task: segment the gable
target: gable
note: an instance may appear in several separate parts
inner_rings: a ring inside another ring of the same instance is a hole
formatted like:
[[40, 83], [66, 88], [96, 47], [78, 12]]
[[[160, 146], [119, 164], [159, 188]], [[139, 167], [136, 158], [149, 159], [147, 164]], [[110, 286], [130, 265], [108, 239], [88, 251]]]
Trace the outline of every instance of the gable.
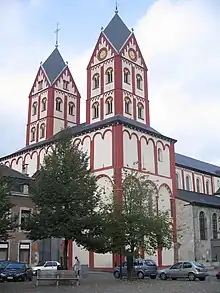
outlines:
[[[47, 77], [43, 69], [41, 68], [43, 67], [40, 67], [35, 78], [35, 79], [34, 83], [32, 87], [29, 95], [31, 96], [36, 94], [37, 92], [47, 89], [49, 86], [49, 82]], [[38, 83], [42, 81], [43, 82], [42, 87], [42, 88], [40, 91], [38, 88]]]

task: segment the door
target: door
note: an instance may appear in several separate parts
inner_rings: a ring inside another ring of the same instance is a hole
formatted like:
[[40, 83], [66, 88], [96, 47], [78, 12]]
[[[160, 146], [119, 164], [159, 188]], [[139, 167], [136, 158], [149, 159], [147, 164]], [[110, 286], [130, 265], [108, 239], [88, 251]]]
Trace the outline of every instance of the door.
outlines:
[[57, 270], [57, 262], [52, 262], [52, 270]]
[[52, 270], [52, 263], [53, 262], [49, 261], [48, 262], [47, 261], [42, 269], [43, 270]]
[[181, 275], [182, 262], [177, 262], [179, 263], [175, 263], [169, 270], [169, 274], [168, 272], [169, 277], [175, 278], [179, 278]]
[[188, 273], [192, 271], [192, 264], [189, 262], [185, 262], [183, 263], [182, 272], [182, 277], [184, 278], [188, 277]]

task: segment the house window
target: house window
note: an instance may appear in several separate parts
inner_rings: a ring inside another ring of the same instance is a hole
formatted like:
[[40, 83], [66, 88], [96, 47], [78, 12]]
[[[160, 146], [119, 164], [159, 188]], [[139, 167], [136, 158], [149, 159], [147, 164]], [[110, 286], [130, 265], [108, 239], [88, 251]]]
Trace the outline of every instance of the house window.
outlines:
[[30, 141], [33, 142], [31, 141], [35, 141], [36, 133], [36, 129], [37, 128], [33, 127], [31, 129], [31, 137]]
[[37, 102], [34, 102], [32, 106], [32, 114], [33, 116], [37, 114]]
[[20, 230], [23, 230], [24, 232], [26, 225], [26, 224], [29, 219], [31, 214], [31, 210], [29, 209], [21, 209], [20, 212]]
[[137, 88], [137, 89], [142, 90], [142, 78], [139, 74], [136, 76]]
[[206, 240], [207, 238], [207, 220], [205, 216], [205, 214], [202, 210], [199, 215], [199, 219], [200, 235], [200, 240]]
[[61, 111], [61, 106], [62, 100], [59, 98], [57, 98], [56, 101], [56, 111]]
[[74, 109], [75, 107], [74, 103], [70, 102], [69, 105], [69, 115], [75, 116], [74, 115]]
[[0, 260], [8, 260], [8, 242], [0, 242]]
[[99, 88], [99, 81], [100, 79], [99, 74], [95, 74], [93, 77], [93, 89], [95, 89]]
[[209, 182], [207, 179], [206, 184], [206, 193], [209, 194], [210, 189], [209, 186], [210, 188]]
[[189, 176], [187, 174], [186, 179], [186, 190], [190, 191], [191, 189], [191, 181]]
[[130, 84], [130, 73], [128, 69], [124, 69], [124, 83]]
[[218, 234], [217, 219], [217, 215], [215, 212], [212, 216], [212, 227], [213, 239], [218, 239]]
[[43, 87], [43, 80], [42, 80], [38, 82], [38, 91], [42, 89]]
[[158, 161], [162, 162], [163, 160], [162, 148], [161, 150], [159, 147], [158, 152]]
[[46, 98], [43, 98], [41, 103], [42, 105], [42, 111], [45, 111], [46, 109], [46, 100], [47, 102]]
[[199, 178], [197, 178], [196, 181], [196, 189], [199, 194], [201, 191], [201, 183]]
[[68, 90], [68, 88], [69, 82], [64, 80], [63, 81], [63, 88], [64, 90]]
[[46, 127], [44, 123], [40, 125], [40, 138], [44, 138], [45, 136], [45, 129]]
[[113, 111], [113, 99], [112, 98], [108, 98], [106, 101], [106, 114], [111, 114]]
[[108, 83], [112, 83], [113, 81], [113, 69], [112, 68], [108, 68], [106, 71], [106, 81], [107, 85]]
[[131, 114], [131, 100], [129, 98], [125, 98], [125, 113], [127, 114]]
[[95, 102], [92, 107], [93, 113], [92, 117], [94, 118], [92, 119], [95, 119], [99, 117], [99, 103], [97, 102]]
[[30, 243], [22, 242], [20, 243], [19, 244], [19, 262], [26, 263], [24, 264], [29, 264], [30, 262]]
[[138, 118], [140, 119], [144, 119], [144, 108], [143, 104], [139, 103], [138, 104]]
[[180, 174], [176, 173], [176, 181], [177, 189], [180, 189], [180, 180], [179, 175]]

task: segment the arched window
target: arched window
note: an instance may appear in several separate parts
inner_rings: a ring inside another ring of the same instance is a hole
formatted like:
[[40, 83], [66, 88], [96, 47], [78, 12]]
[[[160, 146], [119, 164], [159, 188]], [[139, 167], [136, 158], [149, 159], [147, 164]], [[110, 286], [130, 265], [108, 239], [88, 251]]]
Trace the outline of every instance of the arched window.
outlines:
[[113, 99], [112, 98], [108, 98], [106, 101], [106, 114], [111, 114], [113, 111]]
[[94, 75], [93, 78], [93, 89], [95, 89], [99, 88], [99, 83], [100, 77], [98, 73]]
[[32, 114], [33, 116], [37, 114], [37, 102], [34, 102], [32, 106]]
[[162, 162], [163, 160], [163, 158], [162, 149], [158, 148], [158, 161]]
[[128, 98], [125, 98], [125, 113], [127, 114], [131, 114], [131, 102], [130, 98], [126, 97]]
[[177, 189], [180, 189], [180, 178], [178, 173], [176, 173], [176, 181]]
[[124, 83], [130, 84], [130, 73], [128, 69], [126, 67], [124, 70]]
[[40, 111], [45, 111], [46, 109], [46, 100], [47, 102], [46, 98], [43, 98], [41, 104], [41, 106], [42, 110]]
[[56, 98], [56, 111], [61, 111], [61, 107], [62, 101], [60, 98]]
[[200, 235], [200, 240], [206, 240], [207, 238], [207, 223], [206, 219], [205, 214], [202, 210], [199, 215], [199, 219]]
[[138, 103], [137, 108], [138, 106], [138, 118], [140, 119], [144, 119], [144, 107], [142, 103]]
[[68, 110], [69, 115], [75, 116], [74, 115], [74, 111], [75, 107], [74, 103], [70, 102], [69, 103], [68, 108], [69, 106], [69, 112]]
[[186, 179], [186, 190], [190, 191], [191, 189], [191, 180], [189, 176], [187, 174]]
[[197, 178], [196, 181], [196, 191], [199, 193], [201, 193], [201, 182], [199, 178]]
[[212, 229], [213, 239], [218, 239], [218, 234], [217, 219], [217, 215], [215, 212], [212, 216]]
[[137, 89], [142, 90], [142, 79], [141, 75], [137, 74], [136, 78], [137, 88]]
[[30, 142], [35, 141], [36, 132], [36, 128], [34, 127], [32, 127], [31, 130], [31, 136], [30, 141], [32, 141]]
[[45, 136], [45, 125], [43, 122], [40, 126], [40, 138], [44, 138]]
[[99, 117], [99, 104], [100, 103], [96, 102], [92, 105], [93, 114], [92, 116], [94, 120], [95, 119]]
[[108, 68], [106, 71], [106, 82], [107, 84], [113, 82], [113, 69], [112, 68]]
[[210, 185], [208, 180], [206, 180], [206, 193], [209, 194], [210, 190]]

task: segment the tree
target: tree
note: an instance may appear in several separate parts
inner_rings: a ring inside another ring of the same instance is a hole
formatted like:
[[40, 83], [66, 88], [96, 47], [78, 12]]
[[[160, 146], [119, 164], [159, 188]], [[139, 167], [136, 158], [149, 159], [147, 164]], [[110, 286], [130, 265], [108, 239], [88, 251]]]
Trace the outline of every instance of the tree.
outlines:
[[[102, 237], [105, 238], [106, 245], [105, 250], [122, 255], [132, 258], [131, 265], [133, 262], [133, 258], [142, 248], [148, 255], [152, 255], [158, 247], [171, 248], [172, 242], [172, 231], [169, 213], [168, 211], [159, 211], [158, 206], [158, 199], [156, 187], [154, 183], [150, 181], [148, 176], [135, 171], [131, 172], [124, 172], [123, 176], [122, 189], [121, 191], [117, 189], [115, 184], [113, 184], [113, 191], [109, 198], [108, 202], [103, 203], [102, 208], [102, 217], [103, 233]], [[129, 268], [128, 276], [131, 277], [132, 268]]]
[[100, 196], [97, 190], [97, 181], [95, 176], [88, 168], [88, 156], [80, 150], [79, 145], [74, 144], [70, 135], [67, 129], [56, 143], [52, 153], [45, 157], [44, 163], [37, 175], [34, 183], [31, 189], [32, 199], [36, 206], [36, 210], [31, 217], [27, 225], [28, 237], [33, 240], [38, 240], [52, 237], [65, 239], [64, 252], [64, 267], [67, 268], [67, 256], [68, 240], [75, 240], [79, 245], [89, 242], [91, 247], [99, 245], [88, 236], [90, 227], [98, 225], [98, 217], [95, 211], [98, 205]]
[[0, 240], [5, 241], [10, 238], [10, 234], [16, 229], [18, 225], [17, 220], [17, 216], [11, 214], [11, 210], [14, 206], [11, 202], [9, 197], [11, 193], [10, 189], [10, 185], [8, 181], [7, 182], [5, 178], [0, 178]]

